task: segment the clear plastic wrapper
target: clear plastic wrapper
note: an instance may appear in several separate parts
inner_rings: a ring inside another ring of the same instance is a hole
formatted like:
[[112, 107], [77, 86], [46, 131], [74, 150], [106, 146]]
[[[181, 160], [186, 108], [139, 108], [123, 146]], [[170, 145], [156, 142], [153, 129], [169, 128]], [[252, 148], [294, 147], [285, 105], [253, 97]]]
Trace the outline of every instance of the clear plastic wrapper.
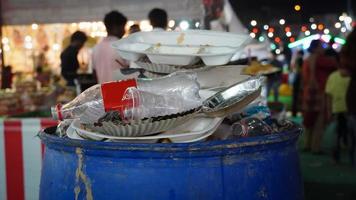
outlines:
[[249, 137], [265, 135], [271, 134], [274, 132], [271, 126], [268, 125], [268, 124], [261, 120], [257, 118], [249, 117], [251, 118], [245, 118], [236, 123], [232, 124], [231, 128], [232, 132], [232, 137], [237, 138], [245, 137]]
[[292, 129], [301, 128], [301, 126], [294, 122], [287, 120], [283, 119], [283, 120], [274, 119], [270, 119], [270, 125], [275, 133], [278, 133], [290, 130]]

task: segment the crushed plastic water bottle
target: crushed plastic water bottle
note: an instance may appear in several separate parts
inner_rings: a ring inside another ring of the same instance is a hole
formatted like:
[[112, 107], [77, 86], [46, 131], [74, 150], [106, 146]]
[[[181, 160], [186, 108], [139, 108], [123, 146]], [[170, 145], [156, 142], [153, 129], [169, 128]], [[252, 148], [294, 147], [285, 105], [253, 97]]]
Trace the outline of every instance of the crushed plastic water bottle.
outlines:
[[[95, 123], [109, 112], [115, 111], [119, 113], [121, 120], [125, 118], [138, 120], [146, 117], [159, 116], [168, 114], [162, 110], [167, 110], [173, 112], [182, 112], [189, 108], [201, 105], [201, 100], [199, 94], [199, 85], [196, 73], [190, 72], [176, 72], [162, 78], [151, 80], [131, 79], [120, 81], [98, 84], [87, 89], [70, 102], [62, 106], [59, 104], [51, 108], [53, 118], [60, 120], [79, 118], [82, 124], [91, 124]], [[133, 100], [140, 100], [140, 108], [136, 102], [136, 110], [132, 110], [133, 104]], [[126, 98], [129, 91], [133, 94], [135, 90], [135, 98]], [[127, 88], [133, 88], [131, 91]], [[174, 103], [174, 109], [171, 108]]]

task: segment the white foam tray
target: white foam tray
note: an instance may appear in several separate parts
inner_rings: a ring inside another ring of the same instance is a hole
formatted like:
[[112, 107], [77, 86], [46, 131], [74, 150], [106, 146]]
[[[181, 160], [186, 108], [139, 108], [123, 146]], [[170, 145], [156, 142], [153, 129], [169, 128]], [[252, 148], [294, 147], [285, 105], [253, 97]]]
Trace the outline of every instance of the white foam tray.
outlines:
[[125, 38], [113, 43], [113, 48], [116, 49], [122, 58], [132, 61], [136, 61], [146, 55], [152, 63], [182, 66], [195, 64], [200, 59], [208, 66], [223, 65], [229, 62], [233, 55], [238, 51], [242, 50], [249, 40], [247, 35], [201, 30], [190, 30], [188, 31], [167, 31], [145, 32], [141, 32], [135, 33]]

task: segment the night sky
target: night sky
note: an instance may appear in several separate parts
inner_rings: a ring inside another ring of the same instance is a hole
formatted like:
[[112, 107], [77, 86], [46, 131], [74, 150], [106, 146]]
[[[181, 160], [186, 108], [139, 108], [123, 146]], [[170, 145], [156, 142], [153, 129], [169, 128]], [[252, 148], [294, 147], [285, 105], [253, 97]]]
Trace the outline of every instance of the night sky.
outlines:
[[[267, 24], [276, 19], [284, 18], [290, 23], [307, 23], [311, 16], [318, 16], [326, 14], [333, 14], [339, 16], [342, 12], [346, 12], [348, 7], [347, 4], [348, 0], [229, 0], [232, 6], [236, 12], [239, 18], [242, 20], [244, 24], [248, 24], [253, 18], [262, 23]], [[356, 7], [356, 0], [349, 0], [350, 3], [355, 15]], [[294, 11], [294, 5], [297, 4], [301, 5], [301, 11], [299, 12]]]

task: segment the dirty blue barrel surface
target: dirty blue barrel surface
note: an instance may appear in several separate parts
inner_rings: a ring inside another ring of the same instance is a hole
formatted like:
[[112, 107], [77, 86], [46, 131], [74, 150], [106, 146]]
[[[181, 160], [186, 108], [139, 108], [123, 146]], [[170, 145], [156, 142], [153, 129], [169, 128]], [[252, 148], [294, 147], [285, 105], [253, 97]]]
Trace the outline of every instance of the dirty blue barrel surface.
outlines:
[[231, 140], [192, 143], [184, 144], [136, 144], [75, 140], [64, 138], [60, 138], [51, 134], [54, 128], [48, 128], [39, 134], [46, 146], [41, 178], [40, 193], [40, 199], [44, 200], [65, 199], [97, 199], [101, 200], [118, 199], [166, 199], [170, 200], [179, 199], [205, 200], [214, 199], [252, 199], [295, 200], [303, 199], [303, 187], [296, 141], [302, 129], [297, 129], [272, 135]]

